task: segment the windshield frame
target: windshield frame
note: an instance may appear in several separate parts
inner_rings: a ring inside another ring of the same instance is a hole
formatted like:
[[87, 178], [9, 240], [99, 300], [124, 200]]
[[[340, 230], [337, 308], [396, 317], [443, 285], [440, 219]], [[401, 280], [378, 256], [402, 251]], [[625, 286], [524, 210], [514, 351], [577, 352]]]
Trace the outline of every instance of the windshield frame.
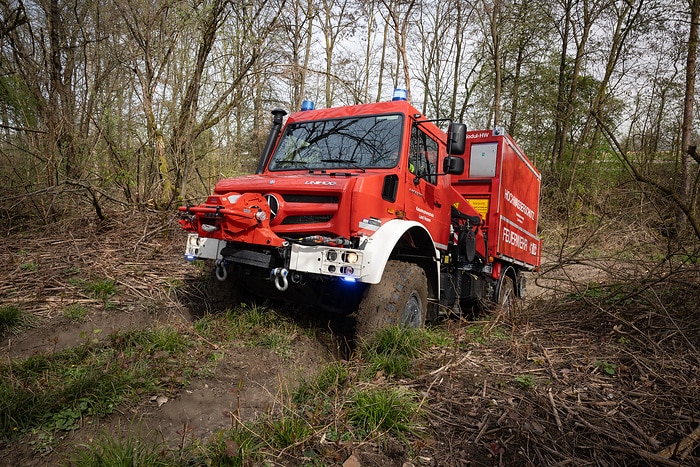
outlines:
[[[398, 111], [387, 114], [350, 115], [314, 120], [303, 120], [288, 122], [268, 163], [268, 170], [274, 172], [303, 170], [329, 172], [341, 170], [364, 171], [374, 169], [381, 169], [385, 170], [395, 168], [400, 162], [404, 141], [406, 116]], [[382, 124], [386, 122], [396, 122], [391, 125]], [[344, 134], [349, 128], [352, 132]]]

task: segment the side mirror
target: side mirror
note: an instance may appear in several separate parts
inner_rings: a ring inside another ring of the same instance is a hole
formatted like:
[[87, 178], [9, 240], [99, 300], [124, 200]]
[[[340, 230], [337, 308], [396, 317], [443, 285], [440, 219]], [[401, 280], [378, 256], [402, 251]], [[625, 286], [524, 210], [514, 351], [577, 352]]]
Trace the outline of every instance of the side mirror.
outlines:
[[464, 159], [459, 157], [455, 157], [447, 156], [443, 161], [443, 173], [449, 174], [460, 175], [464, 173], [465, 164]]
[[451, 123], [449, 126], [448, 131], [447, 150], [449, 155], [464, 155], [466, 148], [466, 134], [467, 132], [465, 124], [457, 123]]

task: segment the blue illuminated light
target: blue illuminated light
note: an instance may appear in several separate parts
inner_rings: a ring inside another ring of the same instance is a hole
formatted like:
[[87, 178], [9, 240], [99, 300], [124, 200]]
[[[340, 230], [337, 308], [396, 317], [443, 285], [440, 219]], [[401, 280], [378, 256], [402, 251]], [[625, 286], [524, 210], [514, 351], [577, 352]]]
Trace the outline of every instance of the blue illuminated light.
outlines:
[[192, 261], [196, 260], [196, 256], [195, 255], [191, 255], [187, 254], [188, 255], [185, 255], [186, 260], [191, 261]]
[[307, 100], [303, 100], [301, 106], [301, 110], [304, 111], [310, 110], [314, 110], [315, 106], [313, 101]]
[[397, 88], [393, 91], [392, 101], [406, 101], [407, 99], [407, 89]]
[[343, 280], [347, 282], [354, 283], [358, 280], [354, 277], [347, 276], [343, 276], [342, 279]]

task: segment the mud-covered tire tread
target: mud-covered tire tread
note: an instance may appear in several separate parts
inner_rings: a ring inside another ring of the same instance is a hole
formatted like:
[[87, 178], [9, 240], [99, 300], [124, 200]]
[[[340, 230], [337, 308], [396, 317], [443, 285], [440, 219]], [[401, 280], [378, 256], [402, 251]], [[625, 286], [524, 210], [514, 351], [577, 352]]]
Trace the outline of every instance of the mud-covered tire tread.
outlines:
[[380, 330], [400, 323], [407, 302], [412, 294], [416, 293], [421, 303], [421, 317], [414, 321], [420, 321], [418, 326], [416, 322], [410, 327], [423, 327], [427, 310], [427, 295], [428, 287], [425, 272], [421, 267], [415, 264], [398, 261], [389, 261], [386, 266], [380, 283], [369, 286], [364, 297], [359, 306], [356, 317], [356, 336], [361, 339], [367, 339]]
[[514, 282], [510, 276], [505, 276], [502, 280], [499, 290], [499, 294], [497, 303], [503, 313], [507, 316], [511, 316], [515, 313], [516, 300]]

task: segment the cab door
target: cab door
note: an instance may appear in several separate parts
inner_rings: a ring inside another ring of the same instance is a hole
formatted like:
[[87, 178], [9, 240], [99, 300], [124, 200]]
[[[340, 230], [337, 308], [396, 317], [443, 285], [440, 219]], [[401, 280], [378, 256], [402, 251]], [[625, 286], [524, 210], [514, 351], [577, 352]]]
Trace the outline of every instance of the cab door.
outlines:
[[450, 210], [449, 201], [445, 196], [441, 185], [445, 177], [438, 177], [438, 162], [444, 157], [443, 150], [435, 137], [426, 132], [419, 125], [412, 125], [409, 149], [408, 166], [406, 181], [406, 201], [405, 205], [406, 217], [411, 220], [416, 220], [426, 226], [438, 248], [446, 250], [449, 236], [450, 220]]

